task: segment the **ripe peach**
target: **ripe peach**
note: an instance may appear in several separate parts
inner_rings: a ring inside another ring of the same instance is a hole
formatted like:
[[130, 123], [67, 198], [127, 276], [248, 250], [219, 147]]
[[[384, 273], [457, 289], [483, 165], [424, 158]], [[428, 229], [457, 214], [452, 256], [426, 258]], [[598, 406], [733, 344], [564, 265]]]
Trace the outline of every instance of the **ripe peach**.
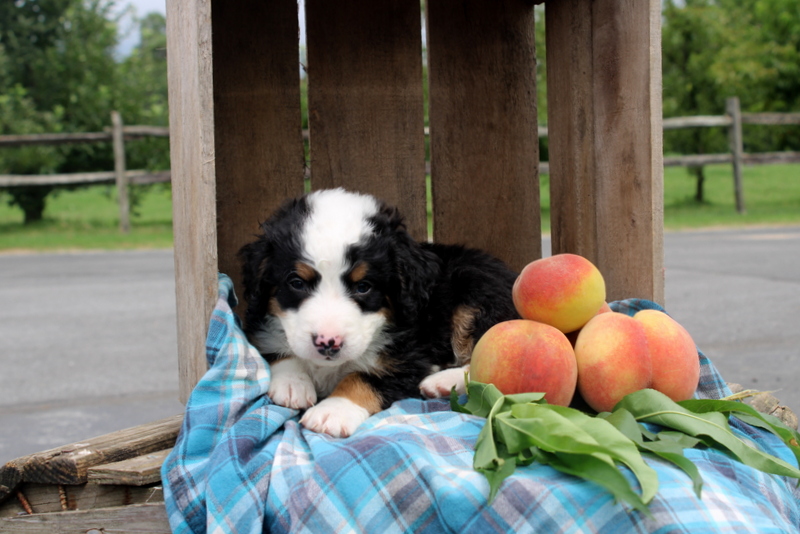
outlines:
[[596, 314], [605, 301], [605, 284], [601, 273], [589, 260], [574, 254], [560, 254], [537, 260], [527, 265], [519, 275], [512, 289], [512, 297], [516, 308], [521, 317], [551, 325], [565, 333], [571, 332], [579, 329]]
[[637, 312], [633, 318], [642, 324], [648, 341], [652, 370], [652, 378], [651, 387], [663, 393], [675, 401], [685, 400], [691, 398], [698, 384], [700, 369], [697, 348], [692, 338], [685, 328], [665, 313], [654, 309], [646, 309]]
[[580, 331], [574, 349], [578, 370], [577, 389], [587, 404], [597, 411], [610, 411], [627, 394], [649, 387], [653, 375], [647, 338], [643, 324], [624, 314], [615, 312], [608, 312], [594, 316]]
[[475, 345], [471, 359], [470, 378], [478, 382], [494, 384], [505, 395], [527, 392], [544, 392], [547, 403], [568, 406], [575, 392], [577, 376], [576, 360], [571, 345], [562, 332], [546, 324], [527, 320], [512, 320], [496, 324], [485, 333]]
[[[567, 338], [570, 342], [574, 348], [577, 338], [580, 332], [580, 329], [566, 334]], [[604, 301], [601, 307], [595, 315], [598, 315], [604, 313], [612, 312], [612, 310], [607, 302]]]

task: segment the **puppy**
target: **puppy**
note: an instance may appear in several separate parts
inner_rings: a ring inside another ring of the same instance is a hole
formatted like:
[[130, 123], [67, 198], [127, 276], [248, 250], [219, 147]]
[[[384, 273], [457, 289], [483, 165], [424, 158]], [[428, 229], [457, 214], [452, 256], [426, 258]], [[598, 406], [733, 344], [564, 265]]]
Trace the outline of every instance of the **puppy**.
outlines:
[[517, 275], [497, 259], [475, 249], [415, 242], [409, 235], [397, 210], [367, 195], [334, 189], [317, 191], [286, 203], [262, 225], [263, 233], [239, 252], [243, 263], [244, 296], [246, 300], [245, 332], [269, 363], [272, 375], [269, 396], [278, 405], [306, 410], [300, 421], [306, 428], [338, 437], [349, 436], [365, 419], [402, 398], [447, 395], [453, 386], [464, 391], [464, 375], [475, 342], [495, 323], [518, 317], [510, 293]]

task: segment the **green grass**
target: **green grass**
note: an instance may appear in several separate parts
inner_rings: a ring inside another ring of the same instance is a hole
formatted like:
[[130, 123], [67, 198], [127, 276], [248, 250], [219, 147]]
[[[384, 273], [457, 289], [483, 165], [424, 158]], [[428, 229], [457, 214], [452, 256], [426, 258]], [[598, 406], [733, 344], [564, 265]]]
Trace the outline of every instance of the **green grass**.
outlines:
[[64, 191], [48, 199], [43, 221], [28, 225], [23, 225], [23, 213], [19, 208], [8, 206], [6, 194], [0, 197], [0, 250], [40, 251], [53, 250], [163, 248], [170, 248], [173, 242], [171, 204], [171, 195], [167, 187], [155, 186], [142, 193], [140, 204], [131, 215], [131, 231], [125, 235], [119, 231], [119, 212], [113, 189], [109, 186], [92, 186], [71, 191]]
[[[49, 199], [43, 222], [24, 226], [21, 210], [7, 205], [7, 196], [0, 195], [0, 250], [59, 250], [92, 249], [167, 248], [172, 246], [171, 196], [167, 187], [157, 186], [143, 193], [139, 205], [131, 219], [132, 228], [129, 234], [121, 234], [118, 229], [118, 210], [112, 187], [107, 186], [94, 186], [73, 191], [65, 191]], [[800, 165], [785, 165], [748, 166], [744, 171], [743, 188], [747, 214], [736, 214], [731, 170], [729, 165], [706, 166], [705, 202], [697, 203], [694, 199], [696, 180], [683, 168], [666, 168], [664, 179], [664, 222], [667, 229], [800, 224]], [[543, 232], [549, 232], [549, 176], [541, 176], [542, 222]]]
[[678, 229], [727, 226], [734, 227], [754, 225], [779, 225], [800, 223], [800, 165], [794, 164], [747, 166], [743, 172], [743, 195], [746, 214], [736, 213], [732, 173], [730, 165], [715, 165], [706, 167], [705, 202], [699, 203], [694, 200], [696, 180], [685, 168], [666, 168], [664, 179], [664, 214], [665, 228]]

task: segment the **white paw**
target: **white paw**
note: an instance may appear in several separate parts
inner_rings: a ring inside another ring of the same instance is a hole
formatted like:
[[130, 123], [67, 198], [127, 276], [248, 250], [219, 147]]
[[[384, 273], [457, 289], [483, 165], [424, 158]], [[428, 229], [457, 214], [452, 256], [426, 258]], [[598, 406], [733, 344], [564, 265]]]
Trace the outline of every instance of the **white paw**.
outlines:
[[304, 409], [312, 406], [317, 402], [317, 397], [315, 387], [312, 381], [308, 375], [304, 373], [274, 373], [268, 391], [268, 395], [275, 404], [294, 409]]
[[369, 413], [366, 409], [343, 397], [329, 397], [318, 404], [308, 409], [300, 421], [303, 426], [310, 430], [321, 433], [326, 433], [334, 437], [347, 437], [353, 434], [357, 427], [369, 417]]
[[453, 387], [456, 387], [456, 393], [460, 395], [466, 393], [466, 387], [465, 374], [469, 367], [465, 367], [451, 368], [431, 374], [421, 381], [420, 386], [420, 390], [423, 395], [428, 398], [437, 398], [449, 396]]

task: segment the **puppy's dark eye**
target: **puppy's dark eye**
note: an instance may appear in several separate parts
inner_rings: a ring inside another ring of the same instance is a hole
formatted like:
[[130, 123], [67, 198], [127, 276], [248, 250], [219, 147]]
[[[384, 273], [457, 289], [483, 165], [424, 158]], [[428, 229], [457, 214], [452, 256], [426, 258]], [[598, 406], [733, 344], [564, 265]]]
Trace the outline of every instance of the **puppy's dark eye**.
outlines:
[[299, 277], [295, 276], [287, 280], [290, 287], [298, 291], [303, 291], [306, 287], [306, 281]]
[[369, 282], [363, 281], [361, 281], [356, 284], [354, 289], [357, 294], [365, 294], [372, 290], [372, 286]]

